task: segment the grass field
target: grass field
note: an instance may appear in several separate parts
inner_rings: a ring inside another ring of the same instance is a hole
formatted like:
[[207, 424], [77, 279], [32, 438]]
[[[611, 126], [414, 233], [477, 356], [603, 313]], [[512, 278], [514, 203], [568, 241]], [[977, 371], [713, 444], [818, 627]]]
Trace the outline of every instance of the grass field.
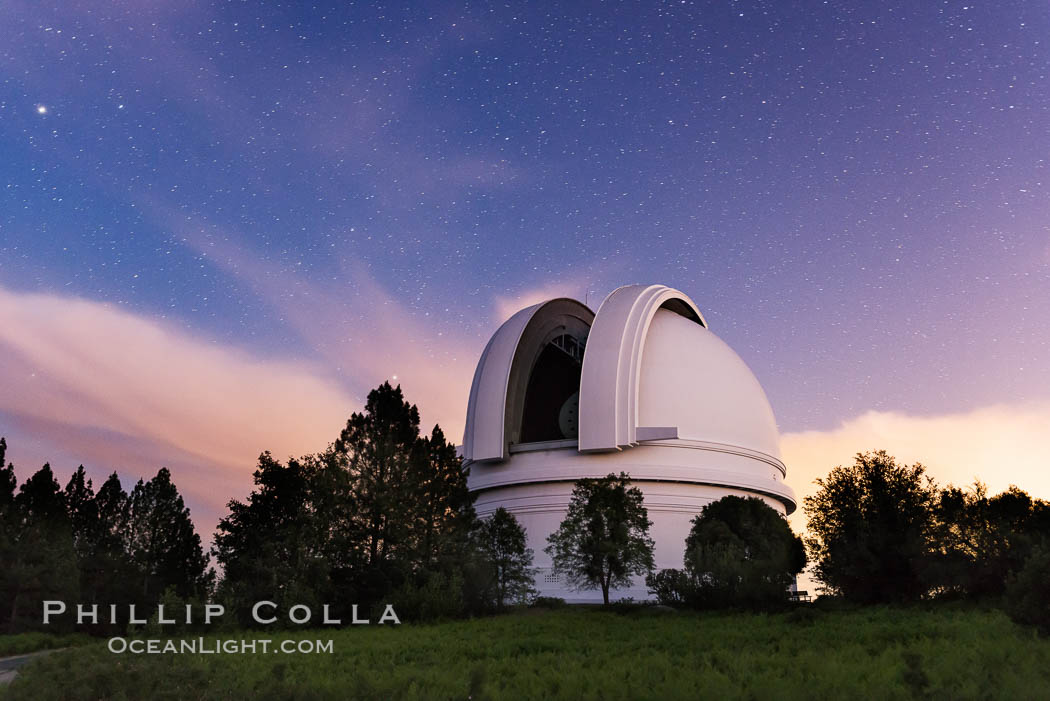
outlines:
[[735, 698], [773, 699], [1046, 698], [1050, 692], [1050, 641], [1014, 624], [998, 612], [944, 607], [907, 609], [880, 608], [827, 612], [808, 607], [785, 614], [620, 614], [597, 610], [530, 611], [506, 616], [438, 624], [309, 631], [288, 635], [261, 633], [254, 637], [333, 640], [333, 654], [195, 654], [115, 655], [100, 644], [57, 653], [29, 664], [0, 699], [318, 699], [620, 699]]

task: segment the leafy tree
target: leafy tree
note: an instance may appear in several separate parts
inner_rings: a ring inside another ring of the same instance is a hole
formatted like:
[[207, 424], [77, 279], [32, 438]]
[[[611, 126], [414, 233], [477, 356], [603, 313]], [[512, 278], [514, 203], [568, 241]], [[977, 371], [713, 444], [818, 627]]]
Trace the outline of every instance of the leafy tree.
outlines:
[[651, 594], [655, 596], [660, 604], [671, 606], [695, 605], [698, 599], [696, 582], [684, 570], [667, 568], [650, 572], [646, 577], [646, 584]]
[[630, 585], [632, 576], [644, 574], [653, 569], [653, 542], [649, 534], [650, 521], [643, 503], [643, 495], [637, 487], [631, 487], [628, 474], [622, 473], [618, 476], [611, 474], [604, 478], [578, 480], [574, 488], [566, 516], [555, 533], [549, 536], [545, 552], [552, 558], [554, 570], [578, 590], [601, 588], [605, 605], [609, 603], [609, 591], [613, 587]]
[[835, 467], [826, 478], [816, 480], [819, 492], [804, 499], [809, 534], [805, 542], [815, 563], [815, 573], [825, 590], [862, 603], [915, 600], [928, 591], [924, 571], [930, 558], [936, 488], [920, 463], [910, 466], [900, 465], [884, 451], [856, 454], [854, 465]]
[[487, 600], [498, 610], [502, 610], [508, 602], [523, 602], [534, 593], [533, 551], [527, 547], [526, 532], [512, 513], [500, 506], [489, 518], [482, 520], [477, 530], [476, 542], [487, 573]]
[[695, 519], [686, 541], [685, 569], [694, 584], [699, 606], [766, 606], [785, 601], [787, 588], [806, 563], [805, 551], [801, 539], [792, 532], [785, 518], [757, 497], [741, 497], [729, 495], [707, 505]]
[[151, 604], [158, 600], [168, 586], [174, 587], [178, 597], [187, 598], [203, 594], [210, 584], [212, 576], [207, 569], [208, 559], [202, 548], [200, 538], [194, 530], [189, 511], [171, 478], [168, 468], [161, 468], [155, 477], [146, 482], [140, 479], [131, 493], [128, 506], [127, 539], [131, 559], [139, 573], [139, 601]]
[[995, 496], [988, 497], [986, 486], [977, 481], [971, 489], [965, 490], [950, 486], [939, 493], [935, 506], [935, 550], [933, 564], [930, 569], [930, 583], [938, 592], [964, 595], [973, 598], [994, 598], [1003, 595], [1009, 577], [1021, 570], [1042, 533], [1050, 535], [1050, 504], [1031, 498], [1028, 494], [1014, 486]]

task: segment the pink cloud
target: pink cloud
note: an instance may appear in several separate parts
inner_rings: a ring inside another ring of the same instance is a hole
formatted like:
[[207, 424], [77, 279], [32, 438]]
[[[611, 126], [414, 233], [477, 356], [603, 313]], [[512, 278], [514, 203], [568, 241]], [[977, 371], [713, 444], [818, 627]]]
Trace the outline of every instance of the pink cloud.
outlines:
[[[800, 508], [788, 519], [796, 532], [804, 533], [806, 522], [801, 500], [816, 491], [815, 479], [826, 476], [835, 465], [852, 464], [855, 453], [884, 449], [905, 464], [922, 463], [939, 485], [970, 486], [976, 478], [987, 484], [990, 493], [998, 493], [1013, 483], [1036, 498], [1050, 499], [1050, 476], [1042, 450], [1050, 423], [1050, 401], [987, 406], [969, 411], [933, 416], [915, 416], [898, 412], [870, 411], [844, 422], [835, 429], [786, 433], [781, 436], [781, 450], [788, 469], [786, 482], [796, 490]], [[813, 591], [817, 585], [807, 574], [800, 577], [800, 588]]]
[[[336, 437], [348, 414], [359, 406], [330, 373], [301, 360], [263, 358], [236, 347], [220, 345], [171, 325], [84, 299], [47, 294], [16, 293], [0, 287], [0, 354], [5, 360], [0, 366], [0, 408], [26, 431], [47, 430], [47, 442], [78, 460], [96, 460], [132, 473], [152, 474], [161, 465], [183, 464], [186, 490], [208, 501], [224, 501], [233, 496], [228, 487], [251, 474], [257, 455], [266, 448], [281, 456], [321, 450]], [[149, 461], [146, 465], [120, 465], [127, 458]]]
[[836, 465], [852, 463], [855, 453], [883, 449], [908, 465], [919, 461], [940, 485], [968, 486], [977, 478], [987, 484], [991, 492], [996, 493], [1014, 484], [1036, 497], [1050, 499], [1050, 478], [1042, 448], [1050, 422], [1050, 400], [1014, 404], [999, 404], [956, 413], [930, 416], [918, 416], [889, 411], [869, 411], [830, 430], [785, 433], [781, 438], [781, 447], [788, 470], [787, 482], [798, 492], [800, 507], [791, 520], [800, 531], [804, 524], [801, 506], [802, 497], [815, 492], [814, 479], [825, 476]]

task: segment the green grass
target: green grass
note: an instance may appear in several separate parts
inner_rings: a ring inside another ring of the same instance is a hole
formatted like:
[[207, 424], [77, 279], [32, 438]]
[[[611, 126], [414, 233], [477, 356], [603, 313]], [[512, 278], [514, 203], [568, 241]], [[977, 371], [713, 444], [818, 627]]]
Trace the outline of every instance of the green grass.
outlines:
[[42, 650], [76, 646], [86, 644], [92, 641], [91, 637], [85, 634], [79, 633], [63, 634], [65, 635], [38, 632], [7, 635], [0, 635], [0, 657], [12, 656]]
[[628, 615], [586, 610], [535, 612], [440, 624], [310, 631], [287, 635], [263, 633], [255, 637], [334, 640], [334, 654], [290, 655], [114, 655], [101, 644], [55, 654], [31, 663], [1, 697], [5, 699], [287, 699], [608, 699], [741, 698], [770, 699], [1046, 698], [1050, 684], [1050, 641], [1014, 624], [996, 611], [944, 608], [881, 608], [827, 612], [805, 608], [789, 614], [706, 614]]

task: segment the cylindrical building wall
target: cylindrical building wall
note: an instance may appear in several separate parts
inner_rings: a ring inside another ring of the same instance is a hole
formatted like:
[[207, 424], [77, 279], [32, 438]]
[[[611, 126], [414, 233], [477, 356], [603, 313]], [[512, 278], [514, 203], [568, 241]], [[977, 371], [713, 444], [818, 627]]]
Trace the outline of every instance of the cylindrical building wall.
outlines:
[[[475, 508], [480, 518], [486, 517], [502, 506], [512, 513], [526, 530], [529, 547], [534, 551], [534, 565], [537, 569], [536, 586], [541, 595], [559, 597], [571, 603], [602, 603], [601, 590], [575, 591], [553, 576], [550, 557], [544, 552], [548, 536], [557, 530], [567, 511], [575, 479], [625, 471], [632, 476], [632, 484], [642, 491], [651, 523], [650, 534], [654, 541], [655, 569], [682, 568], [685, 543], [693, 519], [706, 504], [728, 495], [759, 497], [782, 514], [786, 511], [784, 502], [768, 493], [719, 484], [647, 479], [643, 476], [675, 474], [675, 463], [691, 458], [690, 475], [695, 479], [704, 472], [697, 462], [711, 462], [708, 473], [737, 482], [750, 482], [759, 486], [766, 479], [768, 489], [775, 489], [778, 481], [771, 479], [771, 467], [765, 462], [717, 452], [666, 446], [639, 446], [633, 450], [613, 454], [579, 455], [574, 448], [522, 451], [499, 465], [484, 465], [470, 477], [471, 489], [478, 492]], [[651, 598], [642, 577], [637, 577], [632, 587], [612, 591], [611, 599], [630, 598], [641, 600]], [[573, 468], [571, 475], [560, 471], [570, 464]], [[478, 487], [503, 481], [505, 486]], [[556, 479], [558, 481], [527, 481], [531, 479]], [[721, 471], [712, 467], [720, 462]]]

